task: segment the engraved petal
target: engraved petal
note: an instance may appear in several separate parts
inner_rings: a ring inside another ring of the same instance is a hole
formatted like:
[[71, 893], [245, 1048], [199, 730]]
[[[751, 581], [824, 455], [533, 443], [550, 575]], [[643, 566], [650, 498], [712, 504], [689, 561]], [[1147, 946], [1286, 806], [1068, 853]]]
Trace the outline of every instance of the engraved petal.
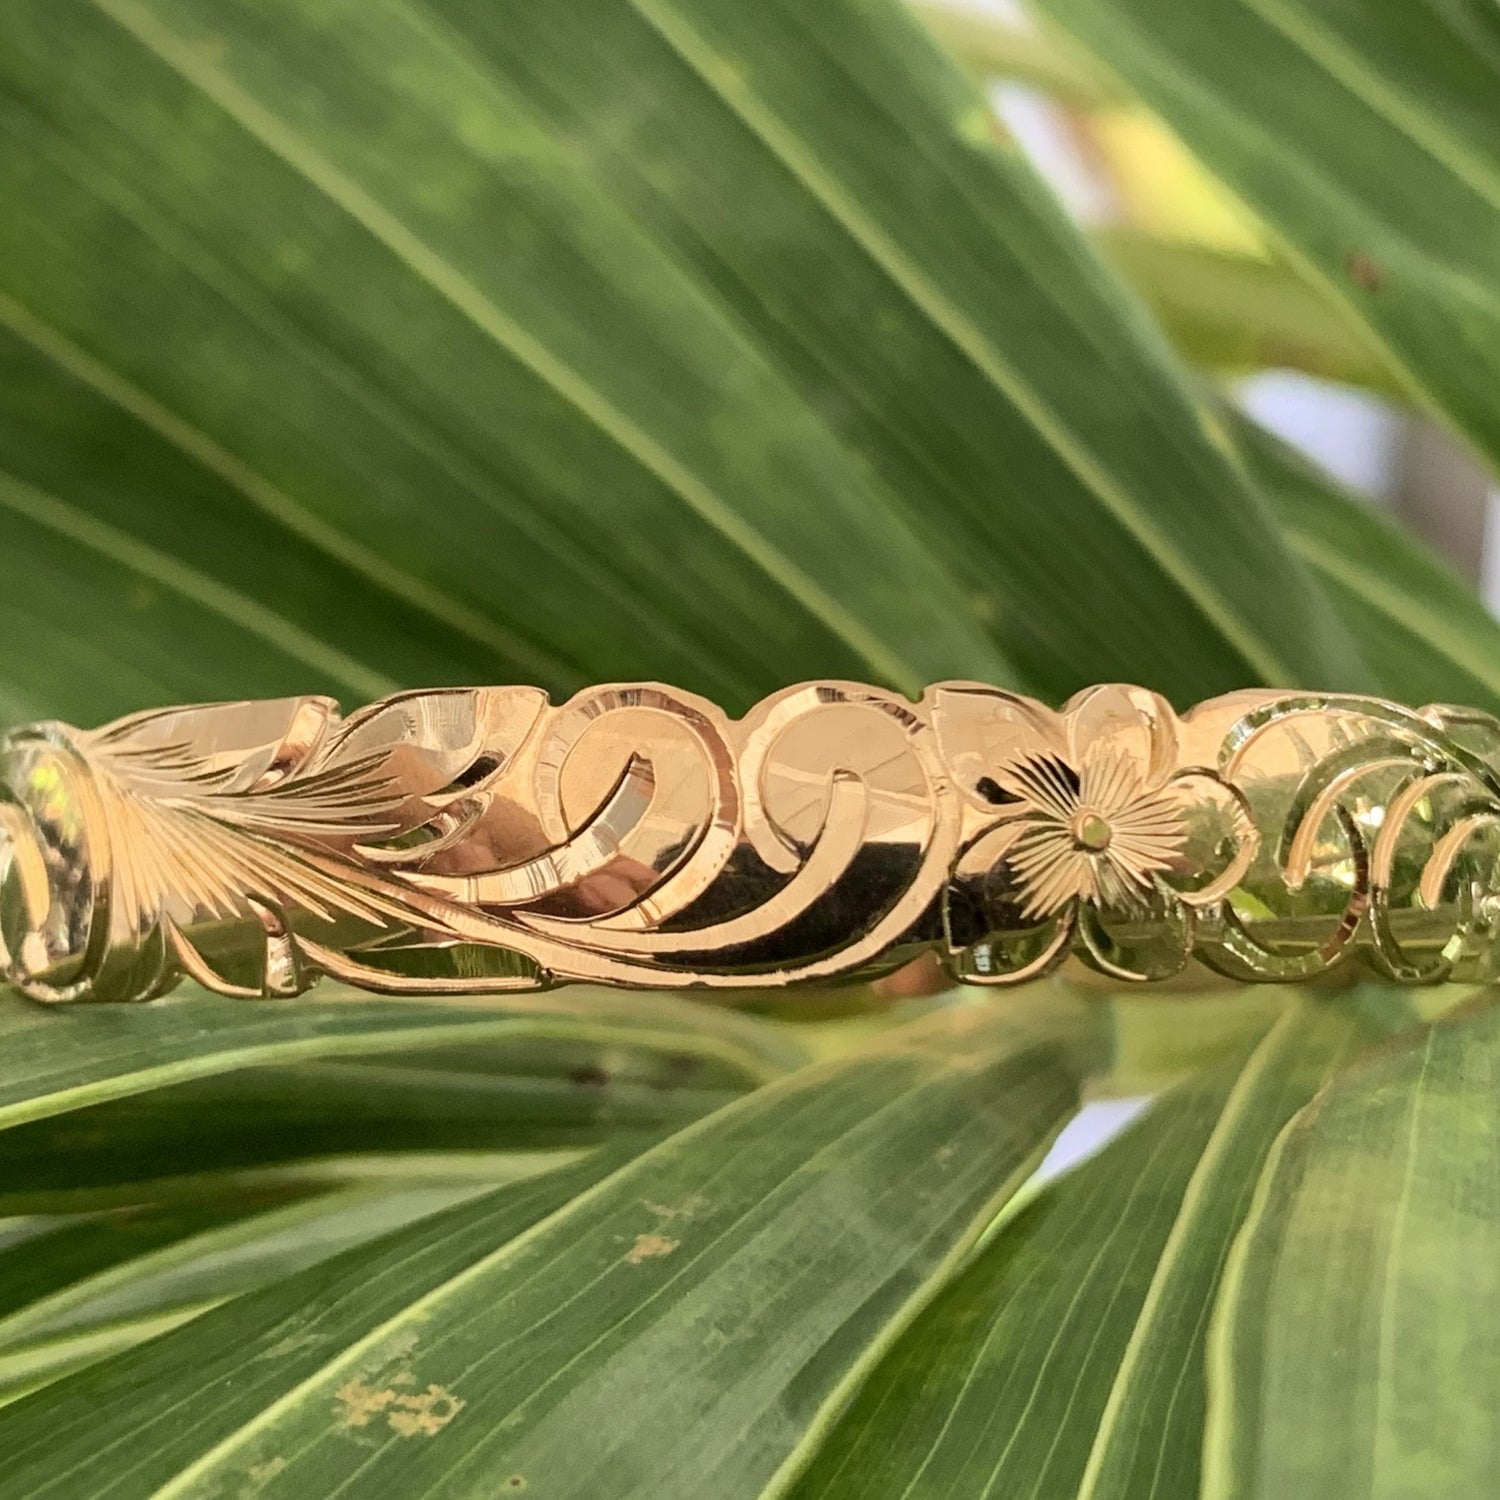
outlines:
[[1055, 823], [1065, 825], [1077, 810], [1080, 802], [1080, 777], [1075, 769], [1055, 755], [1033, 755], [995, 768], [992, 782], [1001, 794], [1038, 812]]
[[1218, 901], [1241, 882], [1256, 857], [1260, 840], [1247, 802], [1237, 789], [1208, 772], [1187, 771], [1173, 778], [1159, 794], [1176, 802], [1184, 834], [1180, 850], [1160, 877], [1191, 905], [1202, 906]]
[[967, 954], [967, 965], [955, 969], [965, 981], [972, 983], [1017, 984], [1042, 976], [1064, 960], [1071, 949], [1078, 918], [1078, 907], [1073, 904], [1047, 921], [1016, 933], [994, 932]]
[[991, 881], [998, 892], [1015, 893], [1022, 917], [1032, 922], [1052, 916], [1063, 907], [1091, 893], [1094, 887], [1094, 865], [1089, 855], [1080, 851], [1064, 828], [1040, 824], [1020, 838], [1006, 859], [992, 871]]
[[1067, 727], [1069, 760], [1080, 767], [1105, 744], [1134, 764], [1142, 786], [1158, 786], [1170, 776], [1178, 761], [1179, 725], [1174, 709], [1161, 695], [1135, 686], [1108, 684], [1085, 690], [1069, 701], [1063, 712]]
[[955, 977], [967, 983], [1000, 985], [1020, 983], [1047, 973], [1064, 959], [1071, 949], [1078, 919], [1078, 906], [1073, 903], [1048, 920], [1015, 928], [994, 927], [963, 948], [951, 948], [945, 965]]
[[1080, 767], [1079, 803], [1099, 812], [1113, 825], [1117, 816], [1124, 813], [1139, 799], [1146, 784], [1140, 764], [1132, 753], [1116, 741], [1100, 738], [1092, 742], [1085, 752]]
[[956, 976], [976, 983], [1008, 983], [1044, 972], [1066, 954], [1076, 920], [1077, 896], [1083, 876], [1076, 860], [1064, 860], [1063, 891], [1055, 908], [1040, 914], [1027, 908], [1037, 897], [1029, 876], [1016, 867], [1011, 857], [1020, 849], [1024, 863], [1038, 870], [1043, 880], [1057, 879], [1058, 830], [1041, 819], [1030, 818], [996, 825], [980, 836], [960, 858], [944, 897], [944, 923], [948, 944], [948, 967]]
[[1111, 920], [1115, 913], [1086, 904], [1078, 909], [1080, 956], [1088, 966], [1114, 979], [1133, 982], [1164, 979], [1183, 970], [1193, 946], [1193, 910], [1181, 899], [1167, 895], [1158, 889], [1138, 901], [1131, 921], [1119, 925]]
[[931, 716], [940, 754], [962, 793], [973, 803], [989, 808], [1004, 802], [1004, 790], [996, 780], [997, 770], [1027, 758], [1048, 757], [1067, 762], [1067, 735], [1061, 716], [1043, 705], [997, 689], [969, 683], [947, 683], [930, 690]]

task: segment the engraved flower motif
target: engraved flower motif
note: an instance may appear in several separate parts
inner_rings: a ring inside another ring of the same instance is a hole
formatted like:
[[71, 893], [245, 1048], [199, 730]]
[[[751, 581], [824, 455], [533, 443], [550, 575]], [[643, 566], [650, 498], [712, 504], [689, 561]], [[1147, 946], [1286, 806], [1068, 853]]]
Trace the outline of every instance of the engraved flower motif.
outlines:
[[1087, 900], [1099, 905], [1131, 907], [1152, 893], [1152, 876], [1173, 871], [1184, 851], [1189, 831], [1181, 802], [1166, 786], [1148, 784], [1139, 766], [1106, 740], [1088, 745], [1077, 768], [1052, 752], [1039, 752], [998, 769], [993, 781], [1001, 796], [1014, 799], [1024, 821], [1008, 852], [1023, 917], [1048, 918], [1076, 900]]
[[1254, 857], [1258, 837], [1242, 796], [1212, 771], [1180, 764], [1180, 724], [1169, 703], [1143, 689], [1111, 686], [1089, 690], [1056, 713], [1023, 699], [992, 691], [955, 694], [936, 714], [946, 757], [970, 800], [993, 809], [994, 819], [970, 840], [956, 864], [945, 913], [951, 948], [966, 977], [1001, 982], [1040, 973], [1076, 945], [1085, 960], [1117, 977], [1152, 977], [1178, 969], [1191, 951], [1193, 911], [1217, 902], [1239, 883]]

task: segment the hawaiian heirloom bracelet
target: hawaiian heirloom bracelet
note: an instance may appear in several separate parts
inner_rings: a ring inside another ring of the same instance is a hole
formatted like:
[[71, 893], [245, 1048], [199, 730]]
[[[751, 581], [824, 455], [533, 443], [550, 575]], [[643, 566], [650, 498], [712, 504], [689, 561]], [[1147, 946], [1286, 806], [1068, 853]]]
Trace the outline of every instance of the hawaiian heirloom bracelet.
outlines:
[[128, 1000], [157, 996], [185, 976], [232, 996], [294, 996], [325, 974], [374, 991], [431, 994], [526, 989], [579, 980], [624, 986], [738, 988], [883, 974], [931, 950], [960, 981], [1001, 985], [1041, 975], [1071, 956], [1117, 979], [1166, 978], [1193, 959], [1240, 980], [1306, 979], [1353, 954], [1400, 982], [1490, 978], [1500, 966], [1494, 936], [1500, 877], [1500, 722], [1480, 712], [1329, 695], [1244, 692], [1208, 701], [1180, 718], [1159, 695], [1122, 685], [1086, 690], [1059, 711], [977, 683], [938, 684], [918, 702], [857, 684], [824, 681], [779, 691], [736, 722], [705, 700], [655, 684], [596, 687], [557, 707], [531, 687], [401, 693], [343, 718], [332, 700], [312, 697], [174, 709], [134, 715], [92, 732], [44, 722], [0, 740], [0, 975], [37, 1000]]

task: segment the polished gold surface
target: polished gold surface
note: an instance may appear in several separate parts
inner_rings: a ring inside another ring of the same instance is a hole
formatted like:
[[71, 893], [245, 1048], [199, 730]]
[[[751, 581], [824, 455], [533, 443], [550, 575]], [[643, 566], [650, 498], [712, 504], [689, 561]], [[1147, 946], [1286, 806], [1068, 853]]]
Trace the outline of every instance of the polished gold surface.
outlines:
[[402, 693], [342, 718], [332, 700], [311, 697], [160, 710], [87, 731], [49, 722], [0, 740], [0, 972], [17, 990], [42, 1001], [147, 999], [187, 976], [228, 995], [295, 996], [324, 975], [388, 994], [512, 990], [576, 981], [647, 987], [745, 987], [879, 975], [931, 950], [955, 978], [979, 984], [1019, 983], [1073, 959], [1120, 980], [1167, 978], [1193, 960], [1246, 981], [1309, 978], [1352, 956], [1404, 983], [1493, 977], [1500, 889], [1500, 721], [1445, 706], [1414, 711], [1375, 699], [1256, 691], [1210, 700], [1181, 717], [1155, 693], [1112, 685], [1080, 693], [1060, 711], [977, 683], [937, 684], [920, 701], [846, 682], [789, 687], [736, 721], [698, 697], [652, 683], [594, 688], [559, 706], [525, 686]]

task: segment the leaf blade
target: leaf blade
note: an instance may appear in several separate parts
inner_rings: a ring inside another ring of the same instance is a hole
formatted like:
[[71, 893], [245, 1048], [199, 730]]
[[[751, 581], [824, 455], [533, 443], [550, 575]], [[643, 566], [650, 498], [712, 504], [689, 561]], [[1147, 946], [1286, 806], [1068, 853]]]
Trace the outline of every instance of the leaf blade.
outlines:
[[1129, 82], [1211, 169], [1257, 213], [1288, 255], [1362, 333], [1387, 353], [1413, 393], [1464, 432], [1493, 463], [1500, 461], [1500, 425], [1492, 398], [1500, 350], [1500, 142], [1491, 101], [1500, 82], [1500, 30], [1489, 7], [1404, 0], [1215, 0], [1210, 4], [1043, 0], [1042, 9]]
[[264, 1006], [212, 997], [186, 986], [180, 996], [138, 1007], [108, 1006], [49, 1011], [13, 1001], [0, 1010], [0, 1126], [15, 1125], [175, 1083], [261, 1064], [424, 1048], [504, 1037], [552, 1036], [614, 1040], [720, 1057], [767, 1078], [806, 1058], [793, 1029], [663, 996], [574, 991], [468, 1006], [440, 1006], [367, 999], [331, 984], [319, 993], [331, 997]]
[[[1500, 1372], [1491, 1316], [1500, 1287], [1488, 1249], [1500, 1211], [1492, 1138], [1500, 1014], [1489, 997], [1435, 1021], [1401, 1046], [1386, 1049], [1340, 1079], [1290, 1122], [1258, 1186], [1256, 1203], [1234, 1247], [1212, 1330], [1211, 1405], [1205, 1444], [1205, 1494], [1301, 1496], [1327, 1492], [1329, 1485], [1374, 1496], [1480, 1492], [1489, 1484], [1497, 1452], [1490, 1417]], [[1304, 1419], [1310, 1409], [1321, 1416], [1315, 1441]]]
[[[300, 1310], [305, 1291], [259, 1293], [138, 1351], [14, 1404], [0, 1418], [17, 1494], [42, 1495], [81, 1476], [54, 1463], [59, 1428], [43, 1409], [57, 1401], [86, 1419], [97, 1493], [196, 1494], [280, 1456], [266, 1493], [307, 1493], [359, 1463], [360, 1482], [415, 1494], [447, 1492], [473, 1474], [520, 1473], [565, 1492], [585, 1467], [594, 1493], [700, 1494], [717, 1470], [729, 1492], [752, 1492], [795, 1454], [797, 1437], [838, 1394], [865, 1350], [986, 1219], [986, 1204], [1012, 1186], [1076, 1098], [1076, 1013], [1039, 1005], [1021, 1017], [980, 1009], [951, 1012], [887, 1037], [867, 1052], [812, 1068], [718, 1113], [617, 1171], [513, 1244], [478, 1230], [436, 1270], [431, 1244], [420, 1255], [392, 1240], [388, 1264], [407, 1268], [401, 1300], [347, 1310], [314, 1357], [288, 1372], [244, 1355], [284, 1339], [286, 1317], [334, 1319], [334, 1313]], [[949, 1130], [949, 1180], [920, 1188], [931, 1220], [890, 1201], [893, 1162], [929, 1156], [934, 1121]], [[666, 1350], [678, 1351], [678, 1394], [743, 1436], [731, 1449], [663, 1407], [641, 1369], [676, 1368]], [[427, 1444], [403, 1437], [401, 1370], [410, 1369], [416, 1396], [435, 1388], [462, 1402]], [[391, 1274], [350, 1258], [340, 1289], [317, 1304], [326, 1308]], [[584, 1422], [610, 1442], [578, 1445], [579, 1420], [598, 1402], [615, 1420]], [[735, 1348], [734, 1317], [759, 1353], [748, 1361]], [[499, 1419], [507, 1401], [531, 1408], [521, 1424]], [[804, 1304], [800, 1321], [773, 1306], [788, 1295]], [[172, 1339], [211, 1339], [189, 1360]], [[721, 1384], [709, 1372], [727, 1361], [742, 1373]], [[885, 1186], [882, 1209], [866, 1201], [877, 1177]], [[49, 1432], [49, 1456], [21, 1434]], [[238, 1394], [226, 1409], [218, 1370]], [[621, 1399], [634, 1403], [634, 1420], [620, 1421]], [[810, 1262], [787, 1261], [794, 1239]], [[807, 1213], [829, 1232], [809, 1236]]]
[[1495, 711], [1500, 708], [1500, 626], [1478, 596], [1435, 555], [1254, 423], [1240, 416], [1230, 420], [1238, 445], [1275, 506], [1290, 544], [1320, 578], [1353, 635], [1362, 642], [1383, 691], [1398, 702], [1449, 702]]
[[1349, 1048], [1361, 1025], [1348, 1010], [1306, 1003], [1289, 1008], [1256, 1043], [1171, 1091], [1102, 1153], [1048, 1187], [1002, 1227], [872, 1376], [793, 1495], [799, 1500], [822, 1497], [1056, 1494], [1162, 1496], [1194, 1493], [1203, 1398], [1201, 1355], [1212, 1290], [1261, 1158], [1280, 1127]]
[[[399, 681], [529, 675], [564, 690], [591, 678], [657, 676], [720, 695], [734, 708], [796, 676], [1025, 678], [1058, 697], [1088, 677], [1137, 676], [1189, 699], [1259, 676], [1357, 684], [1360, 666], [1161, 347], [1019, 161], [974, 140], [974, 101], [895, 5], [746, 19], [713, 2], [588, 7], [553, 18], [451, 1], [359, 8], [358, 26], [299, 0], [201, 13], [170, 0], [69, 0], [17, 16], [0, 169], [26, 214], [0, 244], [0, 280], [35, 362], [60, 353], [82, 394], [177, 466], [154, 506], [108, 494], [67, 433], [33, 423], [14, 430], [15, 478], [247, 592], [253, 573], [191, 518], [199, 490], [265, 538], [286, 533], [300, 577], [266, 581], [267, 601], [305, 632], [323, 632], [329, 595], [310, 582], [325, 568], [365, 615], [393, 597], [409, 629], [328, 627], [341, 653]], [[147, 656], [164, 622], [142, 612], [120, 644]], [[1107, 626], [1080, 603], [1096, 585], [1119, 597]], [[1282, 581], [1278, 611], [1244, 581], [1256, 569]], [[45, 697], [50, 677], [38, 670], [14, 698]], [[1069, 548], [1055, 545], [1059, 510], [1072, 517]], [[1109, 372], [1107, 399], [1079, 370]], [[1225, 563], [1226, 527], [1244, 565]]]

